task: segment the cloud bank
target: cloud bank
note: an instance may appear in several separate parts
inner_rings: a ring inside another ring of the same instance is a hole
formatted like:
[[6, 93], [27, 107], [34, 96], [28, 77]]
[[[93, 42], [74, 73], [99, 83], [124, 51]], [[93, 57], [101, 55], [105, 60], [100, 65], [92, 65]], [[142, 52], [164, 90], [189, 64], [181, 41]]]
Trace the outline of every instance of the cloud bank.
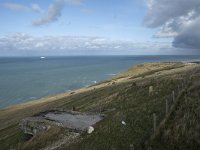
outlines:
[[160, 29], [155, 35], [155, 37], [159, 38], [168, 37], [172, 37], [174, 38], [173, 45], [175, 47], [185, 48], [198, 49], [200, 50], [200, 33], [199, 29], [200, 25], [200, 1], [198, 0], [147, 0], [148, 10], [144, 20], [145, 25], [151, 28], [160, 28]]
[[113, 54], [111, 55], [118, 54], [141, 54], [145, 52], [149, 53], [151, 48], [151, 51], [156, 53], [160, 51], [160, 49], [171, 49], [170, 43], [160, 42], [140, 42], [132, 41], [112, 40], [107, 38], [101, 37], [74, 36], [49, 36], [37, 37], [22, 33], [6, 36], [0, 36], [0, 54], [1, 56], [10, 54], [15, 55], [31, 55], [29, 56], [36, 55], [86, 55]]

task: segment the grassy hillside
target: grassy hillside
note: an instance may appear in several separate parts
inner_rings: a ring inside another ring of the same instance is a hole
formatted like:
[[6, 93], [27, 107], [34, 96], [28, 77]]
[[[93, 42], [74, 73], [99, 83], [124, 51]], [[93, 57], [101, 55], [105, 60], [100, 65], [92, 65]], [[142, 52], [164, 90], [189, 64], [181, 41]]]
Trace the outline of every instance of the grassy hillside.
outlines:
[[169, 117], [163, 125], [161, 126], [156, 135], [150, 142], [149, 147], [151, 149], [166, 150], [170, 149], [171, 150], [178, 150], [176, 149], [185, 150], [189, 149], [193, 150], [197, 150], [200, 149], [200, 72], [198, 69], [197, 71], [191, 78], [189, 87], [182, 92], [179, 98], [176, 103], [174, 110], [171, 113]]
[[[85, 111], [100, 112], [106, 114], [106, 118], [94, 126], [95, 130], [91, 135], [86, 134], [86, 133], [75, 139], [70, 143], [63, 143], [56, 149], [117, 149], [146, 149], [147, 147], [155, 149], [170, 149], [175, 147], [167, 147], [169, 142], [174, 143], [173, 145], [185, 144], [183, 148], [190, 147], [195, 143], [196, 147], [199, 146], [199, 142], [194, 143], [195, 136], [200, 141], [200, 137], [199, 127], [198, 120], [199, 122], [199, 90], [200, 82], [196, 82], [200, 80], [199, 65], [195, 65], [190, 67], [185, 67], [183, 64], [177, 63], [173, 64], [169, 64], [166, 68], [166, 64], [161, 67], [143, 71], [137, 77], [134, 73], [135, 68], [122, 75], [124, 79], [128, 77], [126, 81], [113, 84], [99, 88], [94, 88], [91, 90], [83, 93], [71, 95], [71, 96], [50, 102], [13, 111], [3, 110], [0, 111], [0, 120], [2, 124], [0, 126], [0, 149], [8, 149], [12, 148], [17, 149], [39, 149], [52, 144], [63, 140], [68, 134], [68, 132], [58, 129], [51, 131], [40, 136], [36, 137], [29, 141], [25, 141], [22, 133], [18, 127], [18, 122], [23, 118], [45, 110], [56, 108], [69, 109], [75, 106], [78, 111]], [[153, 114], [156, 114], [157, 118], [157, 129], [156, 134], [154, 137], [153, 124]], [[169, 114], [166, 114], [166, 99], [168, 99], [169, 110]], [[172, 99], [172, 92], [174, 90], [176, 99], [173, 103]], [[159, 125], [164, 119], [166, 122], [161, 129]], [[153, 93], [149, 93], [149, 87], [153, 86]], [[126, 122], [126, 125], [121, 124], [122, 121]], [[57, 134], [59, 138], [54, 138]], [[191, 139], [187, 138], [190, 134]], [[148, 64], [149, 69], [152, 66]], [[176, 131], [177, 127], [181, 129]], [[186, 97], [186, 100], [181, 100]], [[190, 130], [185, 130], [189, 128]]]

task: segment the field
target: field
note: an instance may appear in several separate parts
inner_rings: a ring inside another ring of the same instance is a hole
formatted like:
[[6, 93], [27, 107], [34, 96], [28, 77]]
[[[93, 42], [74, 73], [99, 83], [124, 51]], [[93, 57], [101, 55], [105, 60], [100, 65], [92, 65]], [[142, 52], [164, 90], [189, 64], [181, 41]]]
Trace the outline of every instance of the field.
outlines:
[[[196, 149], [200, 148], [200, 109], [199, 105], [200, 101], [200, 64], [168, 63], [151, 63], [137, 66], [128, 70], [127, 72], [120, 74], [107, 81], [90, 87], [82, 92], [77, 91], [74, 93], [50, 101], [36, 102], [11, 107], [6, 109], [0, 110], [0, 149], [76, 149], [93, 149], [97, 150], [106, 149], [168, 149]], [[99, 112], [108, 116], [94, 126], [95, 130], [92, 134], [83, 133], [80, 137], [71, 136], [68, 131], [55, 127], [46, 133], [32, 138], [31, 140], [27, 141], [18, 126], [19, 121], [27, 116], [31, 116], [39, 112], [52, 109], [66, 109], [71, 110], [74, 106], [77, 111], [88, 112]], [[150, 87], [153, 89], [151, 92]], [[173, 91], [174, 93], [174, 100], [173, 97]]]

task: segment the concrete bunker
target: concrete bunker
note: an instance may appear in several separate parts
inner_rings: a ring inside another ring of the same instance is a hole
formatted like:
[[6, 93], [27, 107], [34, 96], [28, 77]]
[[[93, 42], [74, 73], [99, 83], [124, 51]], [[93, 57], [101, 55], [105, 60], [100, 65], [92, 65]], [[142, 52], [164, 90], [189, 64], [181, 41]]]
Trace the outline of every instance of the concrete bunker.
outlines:
[[96, 113], [79, 112], [75, 111], [65, 111], [53, 110], [49, 110], [51, 111], [42, 112], [31, 117], [26, 118], [21, 121], [19, 125], [25, 134], [28, 134], [33, 136], [40, 133], [44, 132], [50, 129], [52, 125], [55, 125], [71, 131], [80, 133], [86, 131], [91, 126], [104, 119], [105, 115], [100, 114]]

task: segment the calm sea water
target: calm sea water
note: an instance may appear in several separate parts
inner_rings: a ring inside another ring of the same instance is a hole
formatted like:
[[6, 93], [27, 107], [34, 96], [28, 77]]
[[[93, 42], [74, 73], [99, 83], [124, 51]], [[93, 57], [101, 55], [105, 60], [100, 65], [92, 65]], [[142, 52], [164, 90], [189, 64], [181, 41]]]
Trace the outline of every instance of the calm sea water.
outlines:
[[93, 84], [102, 80], [109, 79], [113, 75], [126, 70], [130, 67], [136, 64], [147, 62], [164, 61], [183, 61], [200, 60], [200, 56], [97, 56], [85, 57], [49, 57], [42, 59], [39, 57], [17, 58], [0, 58], [0, 109], [11, 105], [20, 103], [40, 98], [47, 95], [54, 94], [74, 89]]

